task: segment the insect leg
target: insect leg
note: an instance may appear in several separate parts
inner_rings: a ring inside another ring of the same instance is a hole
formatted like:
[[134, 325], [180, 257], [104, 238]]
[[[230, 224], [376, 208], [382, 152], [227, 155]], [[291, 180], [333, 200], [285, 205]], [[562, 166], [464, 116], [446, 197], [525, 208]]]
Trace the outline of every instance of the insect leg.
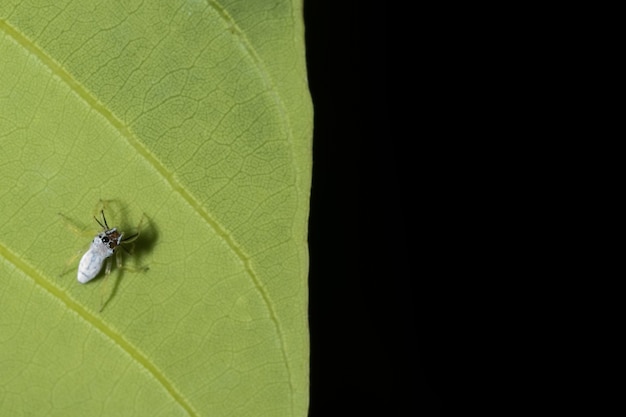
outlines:
[[83, 238], [89, 236], [93, 237], [93, 230], [86, 230], [85, 226], [80, 225], [68, 217], [61, 213], [57, 213], [62, 219], [65, 226], [73, 233], [77, 236]]
[[[124, 237], [122, 240], [123, 243], [129, 244], [135, 241], [140, 235], [143, 222], [146, 216], [144, 212], [141, 217], [139, 223], [136, 228], [136, 233], [127, 237]], [[127, 253], [131, 253], [128, 249], [123, 246], [125, 245], [121, 245]]]
[[107, 290], [108, 284], [109, 279], [108, 279], [111, 273], [112, 264], [112, 260], [110, 256], [106, 261], [105, 274], [103, 281], [101, 285], [101, 303], [100, 307], [99, 312], [101, 312], [108, 301], [108, 297], [105, 301], [105, 295], [107, 294]]
[[81, 250], [76, 252], [66, 263], [65, 267], [61, 273], [60, 272], [59, 277], [61, 277], [66, 274], [71, 270], [74, 269], [73, 266], [77, 259], [84, 251]]

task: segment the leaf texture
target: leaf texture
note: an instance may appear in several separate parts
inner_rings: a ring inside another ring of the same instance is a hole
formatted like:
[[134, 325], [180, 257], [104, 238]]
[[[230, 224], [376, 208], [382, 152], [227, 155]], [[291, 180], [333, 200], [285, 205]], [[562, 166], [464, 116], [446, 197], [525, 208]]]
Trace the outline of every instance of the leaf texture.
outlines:
[[[0, 2], [0, 416], [306, 416], [308, 404], [307, 252], [306, 233], [310, 187], [312, 112], [305, 71], [301, 1], [128, 1], [120, 2], [9, 0]], [[102, 275], [84, 286], [76, 282], [75, 255], [84, 251], [100, 227], [92, 220], [103, 200], [109, 225], [130, 233], [140, 224], [142, 231], [131, 256], [123, 254], [124, 269], [116, 265], [105, 283]], [[147, 272], [132, 271], [147, 265]], [[105, 309], [98, 311], [104, 296]]]

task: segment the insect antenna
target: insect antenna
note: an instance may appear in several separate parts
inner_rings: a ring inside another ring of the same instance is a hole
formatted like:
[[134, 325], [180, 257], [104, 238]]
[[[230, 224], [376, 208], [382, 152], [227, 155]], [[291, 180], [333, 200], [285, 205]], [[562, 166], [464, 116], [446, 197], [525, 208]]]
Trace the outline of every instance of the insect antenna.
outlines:
[[104, 226], [94, 215], [94, 218], [99, 225], [105, 230], [109, 230], [109, 227], [103, 210], [101, 210], [101, 212], [102, 218], [104, 222]]

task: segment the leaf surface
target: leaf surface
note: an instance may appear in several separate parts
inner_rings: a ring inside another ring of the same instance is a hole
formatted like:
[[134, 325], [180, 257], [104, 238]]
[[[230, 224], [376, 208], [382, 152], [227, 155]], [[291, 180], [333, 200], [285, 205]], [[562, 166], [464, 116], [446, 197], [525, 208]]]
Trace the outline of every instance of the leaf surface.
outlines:
[[[308, 404], [307, 254], [306, 235], [310, 185], [312, 112], [306, 81], [300, 1], [158, 1], [90, 2], [9, 0], [0, 2], [0, 416], [306, 416]], [[108, 223], [129, 235], [140, 225], [140, 233], [131, 256], [122, 252], [124, 269], [115, 264], [107, 280], [101, 275], [84, 286], [76, 281], [77, 254], [83, 253], [100, 229], [93, 219], [101, 204], [102, 199]]]

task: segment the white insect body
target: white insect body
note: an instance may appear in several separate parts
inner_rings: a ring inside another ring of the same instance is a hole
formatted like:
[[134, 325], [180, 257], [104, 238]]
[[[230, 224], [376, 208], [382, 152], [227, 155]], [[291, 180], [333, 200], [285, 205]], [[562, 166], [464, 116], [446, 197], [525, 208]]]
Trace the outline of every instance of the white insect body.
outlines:
[[123, 237], [123, 233], [117, 231], [117, 228], [109, 228], [102, 210], [103, 225], [96, 217], [95, 220], [104, 230], [96, 236], [92, 242], [89, 249], [83, 256], [80, 261], [78, 269], [77, 278], [80, 283], [85, 284], [97, 276], [101, 270], [106, 259], [108, 259], [105, 275], [109, 275], [111, 268], [111, 260], [109, 259], [116, 251], [118, 247], [122, 247], [123, 242], [135, 239], [139, 235], [137, 234], [125, 239]]

